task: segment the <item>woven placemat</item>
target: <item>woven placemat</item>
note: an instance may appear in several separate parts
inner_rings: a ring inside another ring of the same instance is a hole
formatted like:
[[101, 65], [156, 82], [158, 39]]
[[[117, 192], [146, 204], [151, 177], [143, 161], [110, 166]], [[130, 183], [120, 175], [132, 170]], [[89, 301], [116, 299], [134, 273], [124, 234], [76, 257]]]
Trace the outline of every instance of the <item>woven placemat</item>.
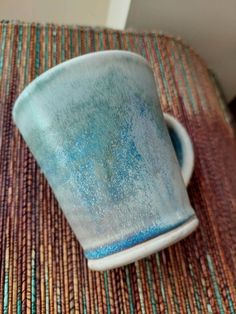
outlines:
[[[236, 309], [236, 183], [236, 152], [234, 135], [223, 100], [212, 76], [202, 60], [194, 51], [179, 40], [156, 33], [141, 34], [137, 33], [75, 27], [1, 22], [0, 27], [0, 313], [165, 313], [234, 313]], [[158, 92], [163, 110], [173, 114], [181, 120], [188, 130], [193, 141], [196, 155], [195, 171], [188, 190], [191, 202], [196, 211], [200, 221], [200, 226], [194, 234], [177, 244], [159, 253], [125, 267], [102, 273], [89, 271], [80, 246], [75, 238], [46, 181], [12, 121], [11, 112], [15, 99], [25, 86], [37, 76], [49, 68], [67, 59], [90, 52], [105, 49], [121, 49], [134, 51], [146, 57], [154, 70]]]

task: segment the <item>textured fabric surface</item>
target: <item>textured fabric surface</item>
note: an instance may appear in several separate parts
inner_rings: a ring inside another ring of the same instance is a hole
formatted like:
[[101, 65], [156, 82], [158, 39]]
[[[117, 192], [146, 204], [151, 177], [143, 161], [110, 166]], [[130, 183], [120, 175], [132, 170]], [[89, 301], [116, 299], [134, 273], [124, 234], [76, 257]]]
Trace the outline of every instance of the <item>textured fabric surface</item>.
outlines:
[[[236, 309], [236, 202], [235, 184], [236, 170], [235, 159], [236, 153], [234, 136], [222, 97], [212, 77], [204, 63], [194, 51], [179, 40], [155, 33], [145, 34], [107, 30], [96, 30], [78, 27], [69, 27], [1, 22], [0, 27], [0, 313], [7, 313], [234, 313]], [[105, 49], [122, 49], [136, 52], [147, 58], [154, 70], [158, 92], [163, 110], [173, 114], [181, 120], [188, 130], [193, 141], [196, 155], [195, 171], [188, 190], [191, 202], [200, 220], [200, 226], [194, 234], [177, 244], [159, 253], [125, 267], [102, 273], [89, 271], [81, 249], [62, 213], [46, 181], [12, 121], [11, 112], [15, 99], [25, 86], [37, 76], [52, 66], [65, 60], [85, 53]]]

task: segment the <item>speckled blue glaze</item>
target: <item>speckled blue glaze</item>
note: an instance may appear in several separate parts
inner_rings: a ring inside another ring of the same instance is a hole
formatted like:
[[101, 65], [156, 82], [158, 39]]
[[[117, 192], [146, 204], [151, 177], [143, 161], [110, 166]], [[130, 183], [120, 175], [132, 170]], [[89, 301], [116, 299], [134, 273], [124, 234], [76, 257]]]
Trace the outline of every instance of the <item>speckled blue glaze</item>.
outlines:
[[150, 67], [144, 59], [132, 53], [118, 52], [104, 52], [76, 58], [62, 64], [46, 72], [29, 85], [17, 100], [13, 112], [15, 122], [49, 182], [71, 226], [83, 247], [88, 258], [99, 258], [122, 250], [156, 236], [180, 225], [194, 215], [184, 186], [179, 167], [164, 121], [156, 91], [155, 81]]
[[129, 236], [128, 237], [121, 240], [116, 241], [108, 245], [106, 245], [99, 247], [95, 249], [88, 250], [85, 252], [85, 256], [89, 259], [96, 259], [104, 257], [134, 246], [135, 245], [153, 238], [157, 236], [165, 233], [171, 230], [180, 226], [190, 219], [189, 218], [185, 221], [183, 221], [177, 224], [172, 225], [154, 226], [149, 227], [147, 230], [141, 230], [137, 233]]

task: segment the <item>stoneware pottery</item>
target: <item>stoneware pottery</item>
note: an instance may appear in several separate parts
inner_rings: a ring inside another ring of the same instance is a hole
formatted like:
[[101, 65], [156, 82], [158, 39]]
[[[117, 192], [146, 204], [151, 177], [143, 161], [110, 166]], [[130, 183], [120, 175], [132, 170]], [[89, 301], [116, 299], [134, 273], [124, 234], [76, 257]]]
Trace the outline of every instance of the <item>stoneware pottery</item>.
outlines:
[[90, 268], [96, 270], [105, 270], [127, 264], [166, 247], [189, 235], [198, 226], [198, 220], [190, 204], [185, 185], [187, 185], [192, 173], [194, 160], [192, 145], [188, 135], [182, 125], [175, 119], [168, 115], [163, 116], [156, 90], [155, 80], [151, 68], [145, 59], [134, 53], [122, 51], [104, 51], [89, 54], [72, 59], [54, 67], [35, 79], [23, 92], [16, 101], [13, 111], [13, 118], [23, 137], [46, 177], [71, 227], [83, 248]]

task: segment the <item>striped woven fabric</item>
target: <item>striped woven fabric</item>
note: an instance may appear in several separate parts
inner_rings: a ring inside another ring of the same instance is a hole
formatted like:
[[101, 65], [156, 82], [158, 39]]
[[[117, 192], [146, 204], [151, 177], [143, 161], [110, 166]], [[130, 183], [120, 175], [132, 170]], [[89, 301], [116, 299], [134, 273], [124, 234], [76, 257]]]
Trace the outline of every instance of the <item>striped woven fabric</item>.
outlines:
[[[179, 40], [157, 33], [136, 33], [75, 27], [1, 22], [0, 27], [0, 313], [236, 313], [236, 193], [235, 189], [236, 167], [235, 159], [236, 153], [234, 135], [222, 96], [212, 76], [201, 58], [189, 47]], [[30, 81], [49, 68], [67, 59], [90, 52], [105, 49], [121, 49], [134, 51], [148, 59], [155, 73], [157, 88], [163, 110], [173, 114], [183, 122], [192, 137], [196, 155], [195, 171], [189, 187], [190, 200], [200, 220], [200, 226], [194, 234], [177, 244], [159, 253], [125, 267], [102, 273], [89, 271], [81, 248], [74, 236], [46, 181], [12, 121], [11, 110], [17, 96]]]

